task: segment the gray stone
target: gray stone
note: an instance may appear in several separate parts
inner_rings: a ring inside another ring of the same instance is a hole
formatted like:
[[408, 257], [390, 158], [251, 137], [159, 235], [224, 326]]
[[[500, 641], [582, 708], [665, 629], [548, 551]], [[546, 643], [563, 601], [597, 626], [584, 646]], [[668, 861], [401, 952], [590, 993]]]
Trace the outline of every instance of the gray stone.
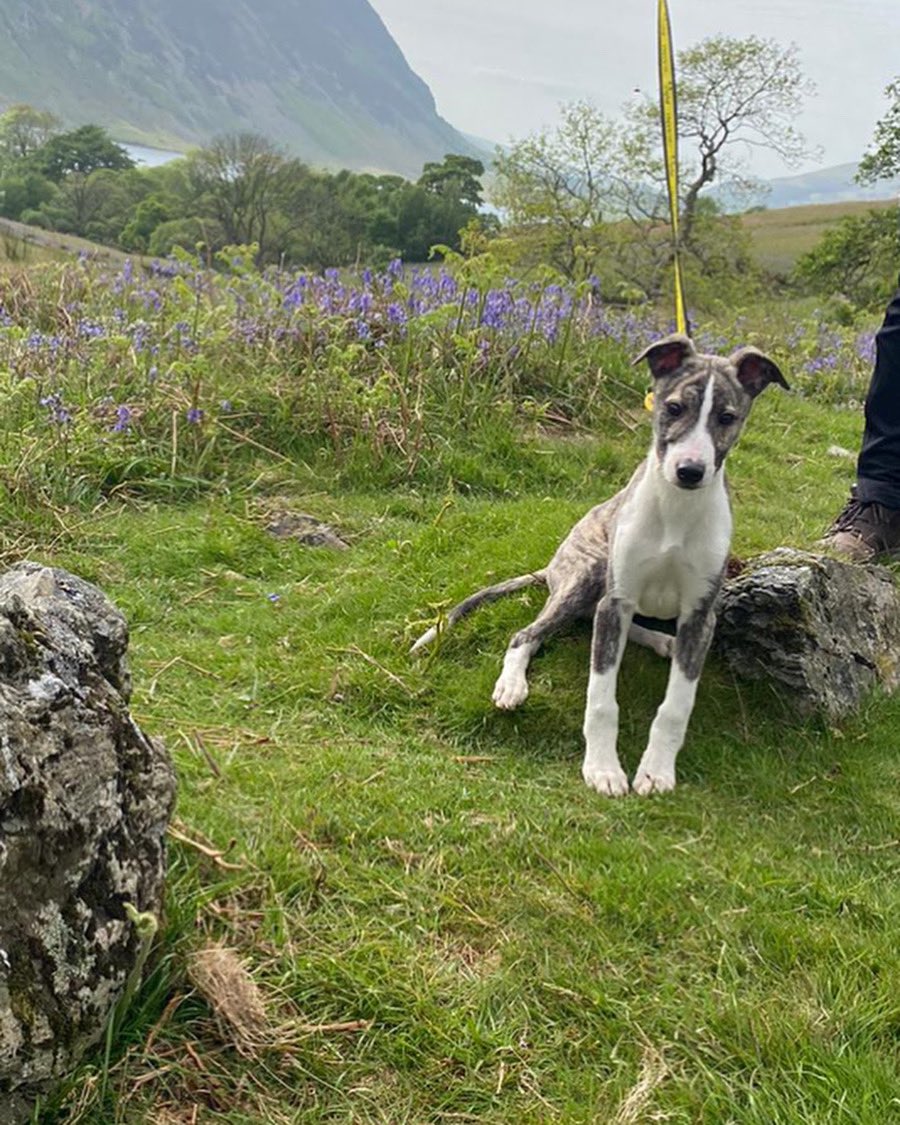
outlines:
[[880, 566], [845, 563], [824, 555], [783, 548], [747, 561], [741, 573], [725, 582], [719, 606], [714, 650], [737, 677], [772, 682], [801, 714], [820, 712], [835, 720], [857, 708], [866, 694], [877, 684], [892, 692], [900, 682], [900, 599], [890, 571]]
[[158, 914], [161, 906], [165, 865], [164, 837], [174, 800], [175, 778], [165, 747], [141, 733], [128, 712], [130, 685], [126, 661], [128, 630], [122, 615], [98, 589], [64, 571], [24, 562], [0, 576], [0, 1124], [25, 1121], [37, 1096], [51, 1089], [100, 1037], [144, 950], [125, 905]]
[[292, 539], [303, 546], [322, 547], [339, 550], [346, 550], [349, 546], [330, 525], [306, 513], [285, 511], [272, 516], [266, 530], [272, 537], [280, 539]]

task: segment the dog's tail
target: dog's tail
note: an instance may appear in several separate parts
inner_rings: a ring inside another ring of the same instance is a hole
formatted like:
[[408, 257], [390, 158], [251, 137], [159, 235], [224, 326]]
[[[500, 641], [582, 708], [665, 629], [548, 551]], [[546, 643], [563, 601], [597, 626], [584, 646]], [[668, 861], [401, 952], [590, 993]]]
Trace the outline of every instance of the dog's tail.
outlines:
[[471, 595], [450, 610], [441, 624], [430, 628], [414, 643], [410, 651], [414, 652], [428, 645], [437, 637], [439, 632], [445, 631], [454, 625], [461, 619], [482, 605], [493, 601], [528, 587], [546, 584], [546, 570], [541, 570], [506, 580], [485, 588]]

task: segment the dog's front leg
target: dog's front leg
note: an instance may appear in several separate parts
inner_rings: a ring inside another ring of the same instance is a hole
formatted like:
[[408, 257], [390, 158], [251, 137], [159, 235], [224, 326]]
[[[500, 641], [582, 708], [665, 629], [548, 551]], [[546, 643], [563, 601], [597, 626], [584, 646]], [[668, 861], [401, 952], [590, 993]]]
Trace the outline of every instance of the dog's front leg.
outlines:
[[640, 795], [667, 792], [675, 787], [675, 759], [683, 744], [687, 727], [693, 708], [699, 679], [712, 638], [715, 624], [714, 603], [718, 586], [683, 622], [679, 622], [666, 693], [652, 724], [648, 744], [640, 762], [632, 784], [634, 791]]
[[628, 779], [620, 765], [616, 749], [618, 729], [618, 705], [616, 699], [617, 676], [634, 610], [619, 599], [607, 595], [600, 600], [595, 614], [591, 654], [591, 666], [584, 723], [586, 750], [582, 771], [585, 782], [604, 796], [621, 796], [628, 792]]

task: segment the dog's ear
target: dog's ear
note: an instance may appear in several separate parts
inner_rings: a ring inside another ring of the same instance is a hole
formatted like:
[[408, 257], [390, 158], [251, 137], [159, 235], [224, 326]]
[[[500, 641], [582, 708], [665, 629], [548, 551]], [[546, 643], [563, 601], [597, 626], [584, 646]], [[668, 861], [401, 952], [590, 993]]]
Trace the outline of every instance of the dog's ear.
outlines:
[[751, 345], [737, 350], [728, 359], [735, 366], [738, 378], [745, 391], [754, 399], [770, 383], [774, 382], [787, 389], [791, 389], [777, 365], [767, 356]]
[[635, 365], [647, 358], [653, 377], [658, 378], [672, 374], [681, 367], [687, 356], [696, 354], [696, 350], [692, 341], [687, 335], [676, 333], [657, 341], [649, 346], [632, 361]]

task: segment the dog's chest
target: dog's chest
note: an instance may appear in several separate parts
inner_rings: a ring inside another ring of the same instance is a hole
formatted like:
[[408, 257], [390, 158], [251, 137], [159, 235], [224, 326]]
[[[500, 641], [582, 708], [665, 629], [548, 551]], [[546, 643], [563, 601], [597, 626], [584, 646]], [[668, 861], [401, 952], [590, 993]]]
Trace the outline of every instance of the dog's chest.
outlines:
[[677, 618], [688, 607], [697, 604], [708, 591], [711, 577], [704, 569], [699, 569], [676, 548], [653, 557], [626, 556], [622, 570], [617, 570], [617, 585], [640, 614], [663, 619]]
[[704, 498], [706, 508], [699, 519], [694, 511], [674, 512], [636, 504], [623, 513], [613, 546], [613, 580], [617, 594], [633, 605], [639, 614], [666, 619], [681, 616], [702, 601], [721, 574], [729, 550], [731, 523], [725, 490], [719, 497], [709, 492]]

